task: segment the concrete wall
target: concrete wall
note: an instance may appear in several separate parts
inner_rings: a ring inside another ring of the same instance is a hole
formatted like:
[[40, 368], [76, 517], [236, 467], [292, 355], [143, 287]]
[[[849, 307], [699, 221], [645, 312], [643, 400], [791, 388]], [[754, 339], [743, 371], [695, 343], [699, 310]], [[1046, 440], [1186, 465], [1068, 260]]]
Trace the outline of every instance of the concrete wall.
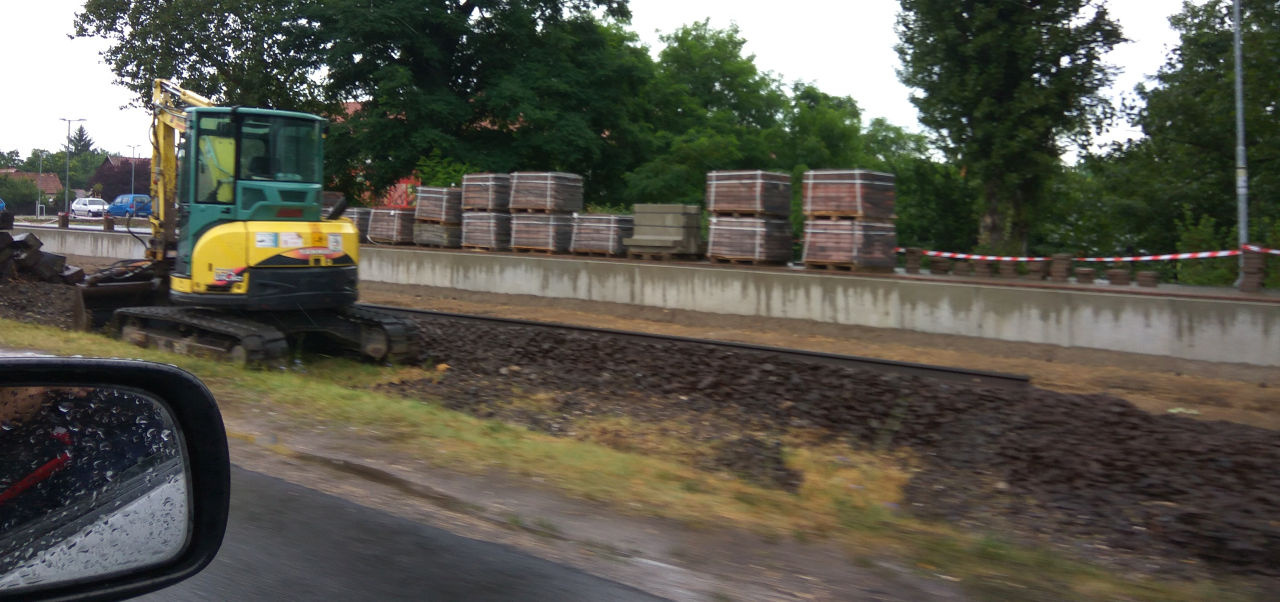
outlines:
[[[887, 279], [785, 270], [732, 269], [669, 264], [586, 260], [573, 258], [395, 249], [388, 247], [364, 247], [361, 256], [361, 276], [364, 280], [452, 288], [485, 293], [517, 294], [630, 304], [704, 312], [808, 320], [1170, 356], [1187, 359], [1280, 366], [1280, 304], [1126, 294], [1117, 292], [1023, 288], [992, 285]], [[141, 257], [142, 247], [128, 234], [34, 229], [52, 252], [113, 258]]]
[[117, 259], [134, 258], [142, 258], [145, 253], [145, 245], [138, 240], [147, 241], [150, 233], [138, 233], [137, 238], [125, 232], [110, 232], [45, 228], [19, 228], [14, 228], [14, 233], [25, 232], [32, 232], [44, 243], [43, 250], [56, 253]]
[[1151, 296], [1118, 293], [885, 279], [808, 272], [601, 261], [568, 258], [403, 250], [383, 247], [362, 250], [361, 275], [365, 280], [444, 287], [481, 292], [530, 295], [642, 305], [704, 312], [796, 319], [1170, 356], [1187, 359], [1280, 366], [1280, 304]]

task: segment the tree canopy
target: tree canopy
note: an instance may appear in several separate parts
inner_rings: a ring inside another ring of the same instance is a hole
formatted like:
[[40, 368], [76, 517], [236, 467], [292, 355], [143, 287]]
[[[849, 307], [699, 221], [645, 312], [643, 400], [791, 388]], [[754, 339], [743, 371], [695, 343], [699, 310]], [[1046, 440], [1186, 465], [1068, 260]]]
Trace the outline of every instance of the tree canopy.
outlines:
[[1118, 24], [1110, 18], [1101, 0], [1049, 0], [1033, 3], [998, 0], [900, 0], [898, 52], [904, 64], [898, 75], [905, 84], [921, 92], [911, 98], [925, 123], [965, 173], [980, 186], [982, 201], [980, 243], [988, 249], [1010, 252], [1026, 250], [1032, 214], [1045, 198], [1046, 187], [1059, 162], [1064, 137], [1086, 137], [1108, 106], [1099, 93], [1111, 80], [1111, 71], [1103, 62], [1103, 55], [1123, 40]]

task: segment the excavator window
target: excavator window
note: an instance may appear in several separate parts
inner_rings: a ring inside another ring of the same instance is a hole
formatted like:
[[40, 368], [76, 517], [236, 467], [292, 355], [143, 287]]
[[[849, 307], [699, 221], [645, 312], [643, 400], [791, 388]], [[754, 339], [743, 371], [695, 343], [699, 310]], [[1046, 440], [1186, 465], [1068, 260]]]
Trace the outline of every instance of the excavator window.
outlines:
[[234, 190], [236, 142], [233, 125], [229, 115], [200, 116], [197, 129], [196, 149], [196, 192], [194, 200], [200, 203], [217, 203], [228, 204], [234, 202]]

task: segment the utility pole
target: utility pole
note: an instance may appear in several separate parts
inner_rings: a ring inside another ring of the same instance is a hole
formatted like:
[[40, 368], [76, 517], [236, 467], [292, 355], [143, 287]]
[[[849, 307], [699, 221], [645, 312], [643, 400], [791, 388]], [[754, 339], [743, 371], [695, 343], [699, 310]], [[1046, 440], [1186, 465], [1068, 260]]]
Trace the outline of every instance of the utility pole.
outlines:
[[42, 176], [42, 166], [44, 151], [38, 149], [33, 152], [36, 152], [38, 159], [38, 169], [36, 182], [37, 188], [37, 215], [39, 215], [44, 199], [42, 198], [44, 194], [40, 187]]
[[64, 212], [69, 213], [69, 199], [70, 183], [69, 179], [70, 163], [70, 158], [72, 149], [71, 140], [71, 124], [74, 122], [82, 122], [87, 120], [82, 118], [77, 119], [59, 118], [67, 123], [67, 133], [66, 152], [67, 156], [66, 167], [66, 180], [64, 186]]
[[[1243, 82], [1242, 45], [1242, 30], [1240, 0], [1234, 0], [1233, 5], [1234, 33], [1234, 55], [1235, 71], [1234, 76], [1236, 124], [1236, 188], [1238, 219], [1238, 244], [1242, 251], [1244, 245], [1249, 244], [1248, 221], [1248, 183], [1246, 159]], [[1242, 282], [1244, 275], [1244, 257], [1243, 251], [1239, 259], [1237, 286]]]
[[127, 145], [131, 150], [131, 177], [130, 198], [130, 202], [132, 205], [135, 189], [136, 163], [136, 150], [140, 145], [135, 144], [133, 145]]

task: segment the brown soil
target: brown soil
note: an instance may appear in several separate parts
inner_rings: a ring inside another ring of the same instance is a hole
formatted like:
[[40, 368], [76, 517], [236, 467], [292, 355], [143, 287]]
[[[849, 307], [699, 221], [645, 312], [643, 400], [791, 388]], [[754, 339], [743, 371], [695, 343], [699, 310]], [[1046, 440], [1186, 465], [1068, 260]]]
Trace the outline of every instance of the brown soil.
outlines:
[[590, 416], [622, 416], [640, 423], [690, 425], [684, 435], [705, 445], [704, 455], [691, 459], [695, 465], [728, 470], [758, 483], [794, 491], [803, 476], [787, 468], [774, 441], [798, 429], [825, 433], [825, 438], [865, 449], [908, 449], [924, 458], [907, 487], [905, 503], [911, 513], [984, 530], [991, 529], [1141, 572], [1201, 575], [1220, 570], [1280, 576], [1280, 529], [1272, 522], [1280, 513], [1280, 485], [1273, 468], [1280, 465], [1280, 432], [1227, 422], [1206, 422], [1171, 414], [1151, 415], [1114, 396], [1067, 394], [1033, 388], [1023, 391], [984, 389], [863, 370], [816, 365], [779, 356], [763, 360], [734, 350], [696, 351], [683, 342], [620, 340], [596, 333], [555, 331], [513, 325], [424, 318], [418, 324], [432, 361], [449, 365], [444, 377], [382, 385], [385, 390], [426, 400], [443, 400], [448, 407], [517, 423], [560, 436], [578, 436]]

